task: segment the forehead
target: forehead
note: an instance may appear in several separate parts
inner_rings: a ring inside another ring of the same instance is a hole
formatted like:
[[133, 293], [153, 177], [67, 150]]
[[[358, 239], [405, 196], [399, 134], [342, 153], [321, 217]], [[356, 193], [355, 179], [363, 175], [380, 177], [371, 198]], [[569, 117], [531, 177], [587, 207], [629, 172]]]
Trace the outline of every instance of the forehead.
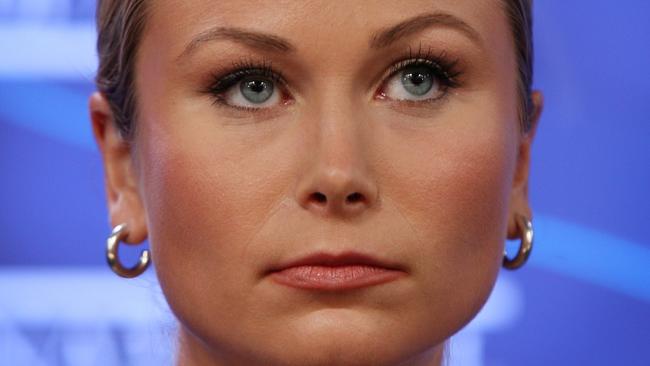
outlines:
[[381, 30], [422, 14], [431, 13], [449, 14], [467, 24], [478, 33], [483, 45], [488, 49], [503, 51], [504, 41], [511, 39], [501, 0], [405, 0], [401, 1], [383, 0], [347, 1], [315, 0], [298, 1], [290, 0], [271, 1], [257, 0], [157, 0], [149, 3], [147, 25], [144, 37], [159, 46], [164, 44], [168, 51], [179, 53], [200, 33], [215, 26], [232, 27], [273, 34], [288, 40], [300, 51], [340, 50], [344, 44], [356, 47], [368, 42], [368, 38]]

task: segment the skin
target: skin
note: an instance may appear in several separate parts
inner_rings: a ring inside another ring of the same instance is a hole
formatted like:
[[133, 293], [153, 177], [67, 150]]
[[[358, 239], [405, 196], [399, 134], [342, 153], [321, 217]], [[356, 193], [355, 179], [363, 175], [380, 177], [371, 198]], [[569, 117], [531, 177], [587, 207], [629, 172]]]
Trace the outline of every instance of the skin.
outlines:
[[[524, 134], [520, 129], [517, 110], [516, 67], [511, 31], [498, 1], [413, 0], [409, 2], [365, 1], [362, 6], [330, 1], [248, 1], [244, 12], [239, 1], [185, 1], [157, 0], [151, 8], [136, 62], [137, 128], [133, 141], [127, 144], [117, 131], [106, 99], [98, 92], [89, 99], [95, 137], [103, 155], [111, 225], [128, 224], [127, 243], [136, 244], [149, 239], [157, 275], [170, 307], [180, 322], [178, 365], [440, 365], [445, 341], [477, 315], [493, 288], [502, 260], [504, 239], [518, 237], [514, 214], [531, 215], [527, 195], [529, 156], [534, 130]], [[350, 291], [326, 292], [300, 290], [273, 283], [264, 273], [272, 265], [319, 250], [337, 253], [351, 248], [399, 263], [407, 272], [400, 280]], [[408, 50], [421, 47], [459, 59], [461, 85], [436, 103], [407, 102], [378, 97], [376, 91], [387, 80], [386, 70]], [[244, 111], [217, 104], [205, 91], [215, 71], [225, 69], [242, 59], [268, 60], [287, 79], [287, 101], [261, 111]], [[446, 12], [460, 18], [478, 32], [478, 41], [451, 27], [432, 26], [403, 38], [385, 49], [371, 49], [368, 42], [373, 33], [425, 12]], [[231, 26], [277, 35], [290, 41], [296, 51], [279, 53], [228, 40], [205, 41], [180, 58], [192, 37], [215, 25]], [[541, 94], [534, 93], [535, 123], [542, 105]], [[356, 192], [362, 199], [348, 202], [345, 198]], [[315, 191], [327, 197], [325, 202], [316, 199]]]

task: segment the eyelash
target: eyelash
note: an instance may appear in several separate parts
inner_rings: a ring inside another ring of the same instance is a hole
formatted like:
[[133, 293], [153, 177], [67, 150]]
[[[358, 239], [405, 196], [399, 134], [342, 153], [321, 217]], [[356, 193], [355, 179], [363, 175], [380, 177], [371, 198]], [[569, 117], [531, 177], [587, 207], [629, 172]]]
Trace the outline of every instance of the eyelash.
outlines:
[[415, 53], [410, 47], [408, 52], [392, 64], [384, 77], [378, 93], [381, 97], [381, 92], [385, 86], [386, 82], [400, 72], [409, 67], [425, 66], [431, 69], [435, 77], [442, 83], [443, 93], [440, 97], [428, 100], [418, 101], [415, 103], [437, 102], [447, 96], [450, 89], [458, 88], [462, 86], [460, 79], [462, 72], [458, 67], [459, 59], [451, 59], [444, 50], [435, 56], [433, 52], [430, 48], [424, 51], [421, 45]]
[[[457, 68], [459, 59], [450, 59], [444, 51], [435, 56], [430, 48], [423, 52], [421, 45], [415, 54], [410, 47], [407, 53], [392, 63], [383, 79], [377, 94], [381, 95], [383, 89], [387, 81], [405, 68], [415, 66], [425, 66], [430, 68], [443, 87], [443, 93], [440, 97], [428, 100], [416, 101], [415, 103], [432, 103], [437, 102], [447, 96], [450, 89], [461, 87], [461, 83], [458, 79], [462, 72]], [[277, 92], [287, 94], [285, 80], [281, 73], [275, 71], [270, 62], [264, 61], [260, 62], [252, 59], [244, 59], [233, 64], [229, 71], [212, 74], [213, 83], [206, 90], [214, 99], [214, 104], [245, 111], [254, 112], [262, 112], [266, 108], [255, 108], [227, 104], [223, 95], [246, 77], [252, 76], [265, 78], [271, 81], [279, 87]], [[414, 101], [401, 101], [413, 103]], [[280, 97], [285, 100], [285, 96]]]
[[257, 112], [263, 110], [260, 108], [255, 108], [238, 106], [227, 104], [224, 98], [224, 94], [231, 88], [236, 85], [246, 77], [252, 76], [265, 78], [280, 86], [278, 92], [284, 93], [283, 86], [286, 85], [285, 80], [281, 73], [275, 71], [270, 62], [264, 61], [260, 62], [252, 60], [244, 59], [238, 62], [234, 62], [229, 71], [219, 73], [215, 73], [211, 76], [213, 81], [206, 91], [214, 97], [214, 103], [228, 107], [248, 111]]

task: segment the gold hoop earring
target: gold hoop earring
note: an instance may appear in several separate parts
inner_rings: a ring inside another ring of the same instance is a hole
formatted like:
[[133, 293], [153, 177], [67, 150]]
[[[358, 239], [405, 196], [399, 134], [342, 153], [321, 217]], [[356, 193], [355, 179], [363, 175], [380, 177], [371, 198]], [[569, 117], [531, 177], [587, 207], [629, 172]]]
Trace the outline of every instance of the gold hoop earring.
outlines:
[[516, 215], [515, 219], [521, 238], [520, 246], [517, 254], [513, 259], [509, 259], [506, 252], [504, 250], [503, 267], [510, 270], [514, 270], [518, 269], [524, 265], [528, 259], [532, 250], [534, 234], [532, 223], [529, 219], [522, 215]]
[[114, 227], [110, 235], [107, 240], [107, 250], [106, 255], [108, 264], [112, 271], [118, 275], [125, 278], [133, 278], [138, 276], [146, 270], [151, 261], [150, 253], [146, 249], [142, 251], [138, 263], [130, 268], [124, 267], [119, 260], [118, 249], [120, 241], [122, 241], [127, 237], [126, 224], [121, 224]]

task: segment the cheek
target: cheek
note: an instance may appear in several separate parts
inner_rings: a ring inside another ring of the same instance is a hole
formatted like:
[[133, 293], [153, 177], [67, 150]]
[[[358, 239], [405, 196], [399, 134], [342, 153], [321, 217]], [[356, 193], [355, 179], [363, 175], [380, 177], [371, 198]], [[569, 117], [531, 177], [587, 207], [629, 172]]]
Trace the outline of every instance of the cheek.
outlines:
[[[174, 118], [144, 124], [158, 126], [141, 133], [141, 185], [147, 213], [149, 238], [158, 276], [173, 310], [195, 309], [191, 303], [201, 303], [203, 308], [217, 310], [212, 314], [224, 318], [235, 303], [245, 303], [245, 292], [240, 289], [249, 288], [255, 279], [253, 271], [245, 271], [241, 268], [254, 268], [255, 264], [247, 253], [251, 239], [279, 202], [285, 188], [283, 170], [276, 161], [283, 161], [284, 149], [267, 148], [262, 152], [253, 146], [258, 140], [249, 136], [248, 143], [235, 143], [203, 129], [185, 130], [173, 127]], [[176, 314], [182, 319], [185, 314]]]
[[429, 304], [436, 310], [429, 308], [430, 314], [457, 314], [455, 327], [470, 320], [485, 302], [492, 288], [501, 263], [507, 224], [508, 204], [514, 171], [517, 134], [514, 118], [502, 118], [503, 113], [492, 113], [492, 120], [454, 113], [454, 119], [465, 118], [465, 123], [440, 120], [440, 124], [447, 127], [433, 130], [430, 134], [421, 132], [409, 138], [409, 144], [395, 143], [392, 147], [392, 164], [384, 169], [392, 173], [385, 176], [386, 195], [408, 220], [418, 239], [415, 276], [428, 282], [421, 284], [423, 304]]

